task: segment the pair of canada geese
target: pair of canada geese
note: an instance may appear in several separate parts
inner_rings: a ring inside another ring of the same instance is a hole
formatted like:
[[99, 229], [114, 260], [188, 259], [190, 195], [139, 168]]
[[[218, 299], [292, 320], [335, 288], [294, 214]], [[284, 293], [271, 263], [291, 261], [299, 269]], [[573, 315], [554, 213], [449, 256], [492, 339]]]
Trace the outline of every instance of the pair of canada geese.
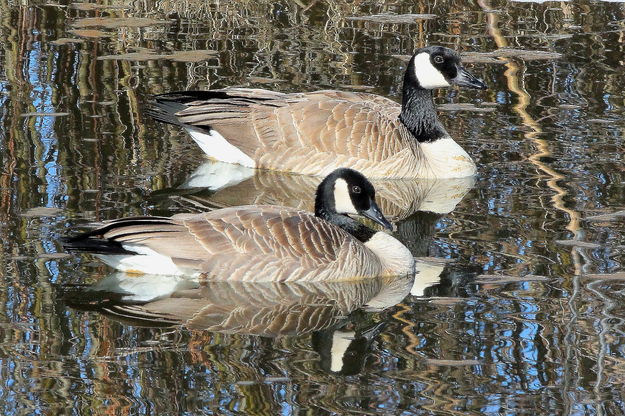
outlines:
[[431, 90], [456, 85], [485, 90], [486, 85], [464, 69], [456, 52], [443, 46], [417, 49], [405, 71], [401, 106], [386, 98], [370, 94], [330, 91], [286, 94], [257, 89], [234, 88], [208, 91], [190, 91], [158, 95], [150, 113], [155, 119], [184, 127], [207, 155], [216, 159], [253, 168], [278, 170], [325, 177], [317, 187], [314, 213], [276, 206], [239, 206], [198, 214], [179, 214], [172, 217], [132, 217], [105, 222], [93, 230], [65, 240], [64, 245], [69, 251], [90, 252], [120, 271], [156, 274], [204, 276], [211, 278], [247, 281], [331, 281], [414, 273], [415, 262], [411, 253], [402, 243], [387, 233], [374, 230], [353, 219], [349, 215], [361, 215], [388, 229], [393, 228], [375, 203], [375, 189], [364, 175], [373, 178], [451, 178], [472, 176], [476, 169], [470, 157], [449, 135], [438, 120]]

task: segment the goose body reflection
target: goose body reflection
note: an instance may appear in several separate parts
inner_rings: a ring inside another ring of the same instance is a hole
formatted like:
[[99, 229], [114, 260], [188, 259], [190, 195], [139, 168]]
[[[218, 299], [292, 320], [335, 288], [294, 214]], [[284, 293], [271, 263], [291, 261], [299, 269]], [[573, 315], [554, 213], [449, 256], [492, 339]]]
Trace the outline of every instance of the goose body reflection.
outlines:
[[378, 312], [391, 308], [405, 298], [413, 285], [414, 276], [393, 276], [345, 282], [301, 282], [287, 283], [265, 282], [214, 281], [155, 275], [135, 276], [116, 271], [93, 285], [86, 287], [62, 286], [63, 298], [68, 305], [78, 309], [95, 310], [113, 319], [132, 326], [153, 327], [183, 327], [190, 330], [207, 331], [245, 336], [278, 337], [291, 337], [312, 334], [311, 345], [319, 354], [321, 368], [333, 373], [354, 374], [360, 372], [372, 343], [386, 325], [384, 321], [372, 324], [369, 320], [359, 323], [351, 313], [361, 309]]
[[449, 135], [438, 119], [432, 96], [432, 89], [448, 87], [452, 84], [484, 90], [487, 86], [464, 69], [456, 52], [447, 48], [434, 46], [417, 50], [406, 68], [401, 106], [389, 99], [371, 94], [336, 91], [320, 91], [308, 93], [282, 93], [259, 89], [230, 88], [218, 90], [177, 92], [155, 96], [156, 103], [149, 111], [156, 120], [184, 127], [200, 147], [211, 158], [252, 168], [293, 172], [310, 175], [326, 175], [341, 165], [357, 169], [371, 178], [455, 178], [475, 175], [476, 168], [472, 159]]
[[[344, 321], [355, 309], [376, 305], [368, 310], [381, 311], [401, 302], [409, 293], [415, 276], [384, 277], [345, 282], [296, 282], [287, 284], [275, 282], [202, 281], [195, 279], [178, 279], [168, 276], [149, 275], [135, 276], [116, 271], [92, 286], [84, 288], [64, 288], [64, 299], [70, 306], [100, 311], [134, 325], [153, 326], [182, 326], [191, 329], [274, 337], [300, 335], [331, 328]], [[171, 284], [164, 284], [163, 279], [169, 279]]]
[[[263, 170], [255, 170], [232, 164], [209, 160], [201, 163], [179, 188], [165, 191], [169, 195], [197, 193], [193, 200], [207, 206], [220, 208], [241, 205], [277, 205], [312, 211], [314, 207], [314, 196], [319, 180], [313, 176]], [[473, 186], [475, 181], [474, 176], [466, 178], [394, 180], [375, 179], [371, 181], [376, 190], [376, 200], [382, 212], [390, 221], [402, 221], [419, 211], [431, 212], [438, 214], [449, 214]], [[204, 190], [210, 192], [209, 196], [203, 197]]]
[[413, 274], [415, 262], [413, 256], [405, 246], [389, 234], [373, 230], [348, 215], [362, 215], [387, 228], [393, 228], [375, 203], [375, 189], [363, 175], [351, 169], [338, 169], [326, 177], [317, 188], [314, 214], [286, 207], [272, 206], [245, 206], [228, 208], [200, 214], [181, 214], [170, 217], [133, 217], [109, 221], [88, 232], [65, 240], [64, 245], [68, 251], [93, 253], [106, 263], [121, 271], [141, 273], [201, 276], [214, 279], [252, 281], [319, 281], [346, 280], [381, 276]]

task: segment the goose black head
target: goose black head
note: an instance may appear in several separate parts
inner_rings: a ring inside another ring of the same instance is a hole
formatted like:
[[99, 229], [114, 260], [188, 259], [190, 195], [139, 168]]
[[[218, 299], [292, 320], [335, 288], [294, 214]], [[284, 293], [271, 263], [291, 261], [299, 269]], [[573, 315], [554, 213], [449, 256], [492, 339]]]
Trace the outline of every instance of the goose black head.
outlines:
[[375, 190], [373, 186], [366, 177], [357, 171], [346, 168], [341, 168], [332, 172], [322, 181], [317, 190], [315, 205], [315, 212], [318, 216], [325, 217], [329, 215], [337, 214], [345, 216], [349, 214], [361, 215], [379, 224], [388, 229], [393, 230], [392, 225], [384, 216], [375, 202]]
[[406, 81], [415, 86], [424, 89], [431, 89], [448, 87], [454, 84], [464, 87], [479, 89], [487, 89], [487, 85], [467, 71], [461, 64], [461, 60], [459, 54], [451, 49], [439, 46], [432, 46], [418, 49], [410, 60], [406, 73]]

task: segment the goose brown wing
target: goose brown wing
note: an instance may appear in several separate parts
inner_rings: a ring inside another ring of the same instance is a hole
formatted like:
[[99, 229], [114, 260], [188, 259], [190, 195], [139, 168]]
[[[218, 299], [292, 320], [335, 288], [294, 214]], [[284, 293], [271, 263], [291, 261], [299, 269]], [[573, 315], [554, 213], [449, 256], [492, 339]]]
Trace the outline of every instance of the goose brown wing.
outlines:
[[214, 278], [237, 280], [307, 280], [311, 279], [326, 280], [348, 279], [358, 276], [375, 276], [381, 272], [381, 266], [375, 255], [349, 234], [307, 212], [282, 207], [266, 206], [243, 206], [223, 209], [206, 213], [176, 215], [164, 223], [142, 225], [132, 223], [128, 226], [111, 228], [105, 236], [123, 244], [131, 244], [146, 247], [171, 258], [179, 266], [206, 273]]
[[228, 272], [228, 278], [234, 280], [269, 280], [266, 276], [272, 276], [271, 280], [327, 280], [346, 279], [361, 275], [374, 276], [381, 272], [381, 267], [375, 256], [368, 249], [346, 232], [316, 217], [310, 213], [282, 207], [266, 206], [251, 206], [225, 209], [208, 213], [182, 221], [188, 230], [210, 254], [202, 263], [201, 270], [210, 274]]
[[[407, 131], [398, 119], [400, 106], [391, 100], [370, 94], [327, 91], [302, 94], [280, 94], [262, 90], [227, 89], [218, 91], [225, 97], [206, 100], [185, 101], [185, 109], [176, 113], [179, 123], [197, 128], [215, 129], [231, 143], [253, 159], [262, 167], [273, 169], [302, 171], [303, 167], [292, 165], [299, 163], [325, 165], [338, 158], [344, 163], [354, 164], [358, 160], [377, 162], [386, 160], [415, 145], [408, 138]], [[319, 175], [318, 166], [313, 169]]]

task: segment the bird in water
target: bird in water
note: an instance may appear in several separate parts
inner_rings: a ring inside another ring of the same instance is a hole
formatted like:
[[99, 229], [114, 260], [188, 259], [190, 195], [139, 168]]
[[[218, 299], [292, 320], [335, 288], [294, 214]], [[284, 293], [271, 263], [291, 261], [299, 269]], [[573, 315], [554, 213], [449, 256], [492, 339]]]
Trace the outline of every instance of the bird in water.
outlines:
[[331, 90], [302, 93], [283, 93], [259, 89], [231, 88], [202, 91], [174, 92], [155, 96], [149, 112], [152, 117], [163, 122], [183, 127], [210, 158], [247, 167], [320, 176], [324, 176], [340, 167], [354, 168], [370, 178], [460, 178], [475, 175], [476, 167], [472, 159], [447, 132], [438, 118], [433, 98], [433, 90], [454, 85], [477, 89], [487, 89], [486, 85], [463, 68], [458, 52], [438, 45], [416, 50], [405, 70], [401, 105], [387, 98], [372, 94]]
[[242, 206], [226, 208], [198, 214], [178, 214], [171, 217], [133, 217], [111, 220], [98, 225], [95, 229], [64, 240], [63, 244], [68, 251], [93, 253], [107, 264], [121, 271], [132, 273], [202, 276], [213, 279], [249, 281], [335, 281], [384, 276], [404, 275], [414, 273], [415, 261], [411, 253], [402, 243], [386, 232], [375, 230], [354, 219], [350, 215], [361, 215], [388, 229], [393, 228], [375, 203], [375, 189], [363, 174], [351, 169], [340, 168], [328, 175], [319, 185], [316, 192], [314, 213], [281, 206]]

